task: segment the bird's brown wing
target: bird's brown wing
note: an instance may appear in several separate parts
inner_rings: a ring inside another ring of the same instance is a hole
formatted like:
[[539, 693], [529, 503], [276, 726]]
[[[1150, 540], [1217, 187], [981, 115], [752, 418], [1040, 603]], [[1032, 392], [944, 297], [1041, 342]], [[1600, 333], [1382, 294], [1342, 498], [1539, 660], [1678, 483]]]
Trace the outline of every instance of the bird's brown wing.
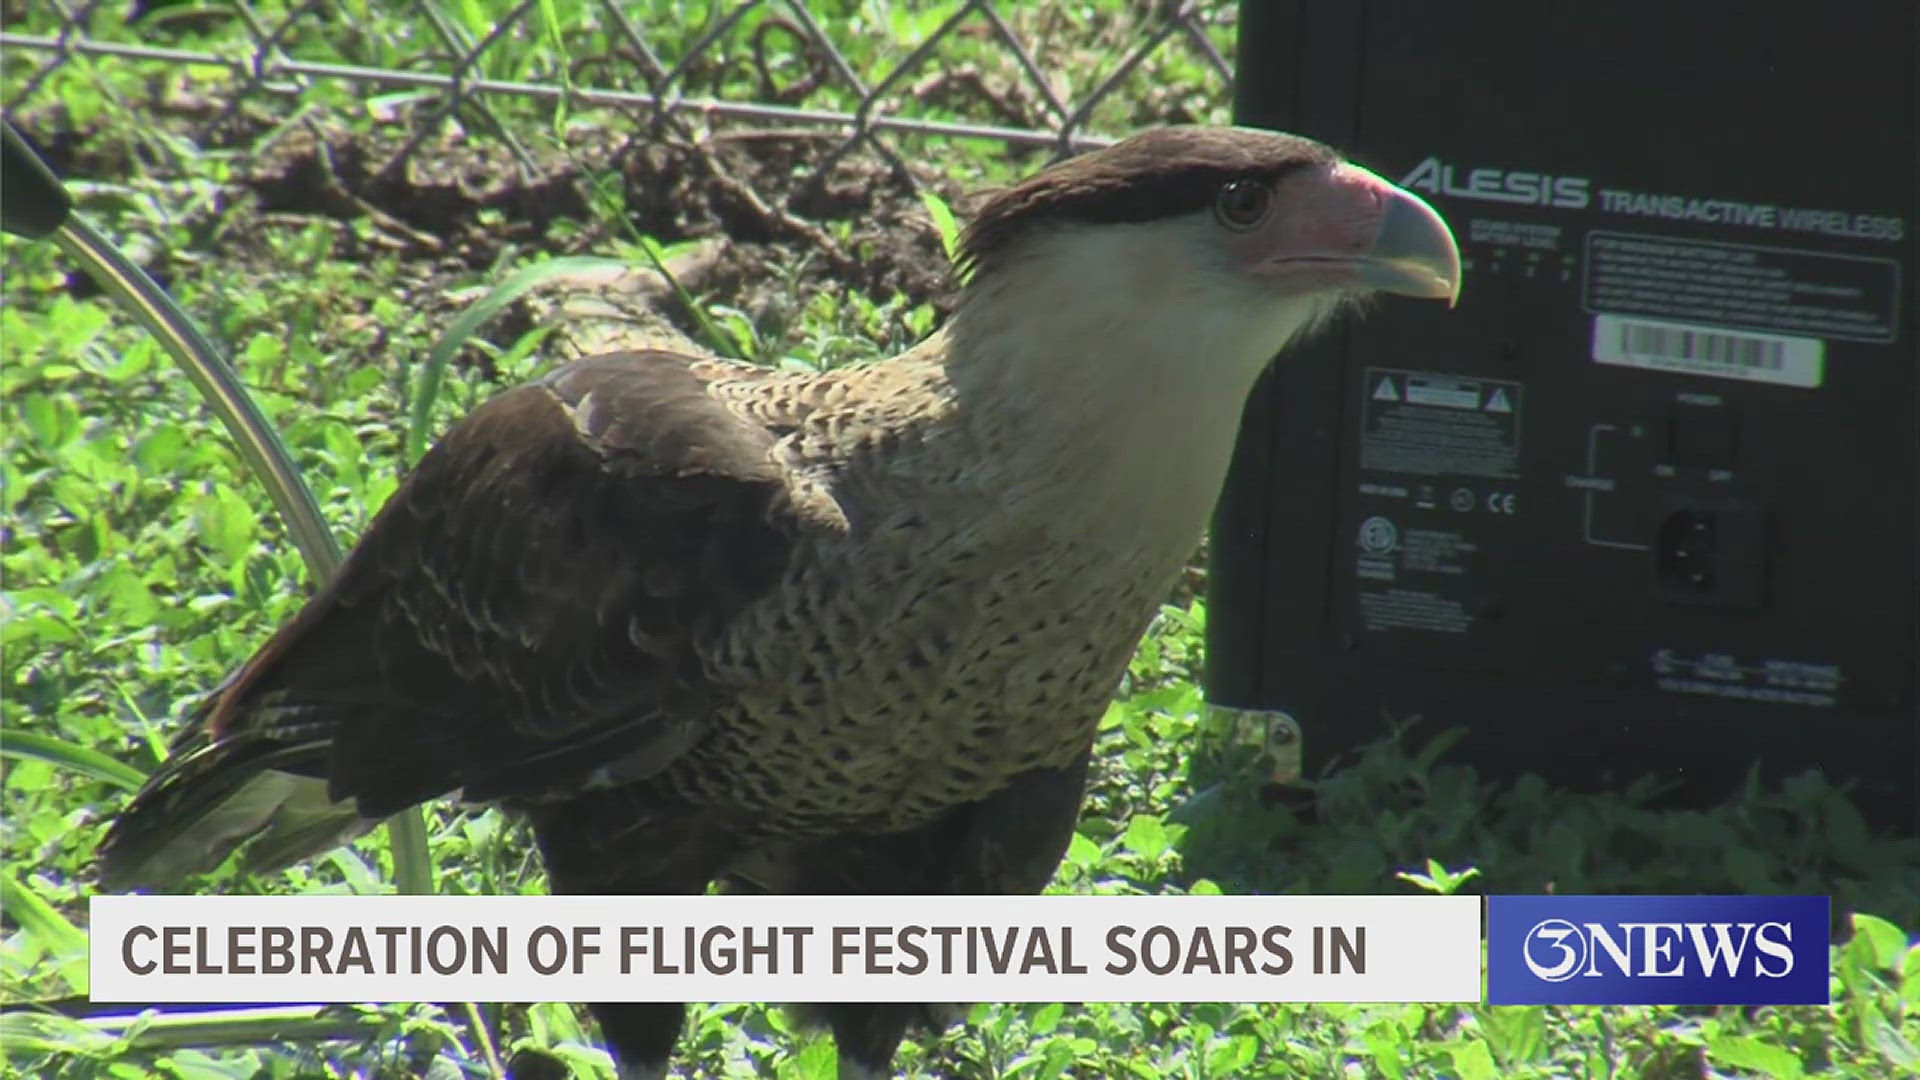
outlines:
[[[335, 578], [213, 695], [203, 722], [113, 829], [103, 850], [104, 866], [139, 864], [145, 853], [205, 820], [262, 770], [325, 779], [331, 801], [353, 800], [366, 819], [459, 789], [470, 799], [525, 796], [637, 778], [662, 767], [702, 735], [713, 695], [693, 652], [695, 638], [776, 585], [805, 529], [836, 527], [834, 509], [801, 504], [776, 456], [773, 433], [728, 411], [708, 392], [697, 361], [667, 353], [633, 353], [584, 359], [490, 400], [455, 427], [428, 453], [376, 517]], [[226, 831], [268, 828], [250, 817]]]
[[489, 402], [451, 432], [422, 462], [368, 529], [333, 586], [265, 646], [228, 689], [207, 722], [218, 737], [320, 708], [339, 714], [327, 773], [333, 798], [356, 798], [370, 817], [460, 787], [471, 798], [493, 798], [583, 780], [597, 768], [641, 774], [666, 762], [647, 760], [656, 745], [668, 757], [702, 718], [705, 687], [691, 649], [693, 635], [770, 589], [785, 567], [797, 525], [771, 435], [723, 410], [681, 356], [651, 352], [583, 360]]

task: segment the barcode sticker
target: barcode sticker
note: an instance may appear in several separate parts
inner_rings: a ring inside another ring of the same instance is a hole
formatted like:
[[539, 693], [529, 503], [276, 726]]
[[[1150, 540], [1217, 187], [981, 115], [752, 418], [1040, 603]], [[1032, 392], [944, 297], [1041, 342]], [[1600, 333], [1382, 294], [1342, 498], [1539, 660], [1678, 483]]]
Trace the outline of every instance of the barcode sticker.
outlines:
[[1821, 339], [1737, 331], [1690, 324], [1599, 314], [1593, 318], [1592, 360], [1601, 363], [1812, 388], [1822, 384], [1824, 365], [1824, 343]]

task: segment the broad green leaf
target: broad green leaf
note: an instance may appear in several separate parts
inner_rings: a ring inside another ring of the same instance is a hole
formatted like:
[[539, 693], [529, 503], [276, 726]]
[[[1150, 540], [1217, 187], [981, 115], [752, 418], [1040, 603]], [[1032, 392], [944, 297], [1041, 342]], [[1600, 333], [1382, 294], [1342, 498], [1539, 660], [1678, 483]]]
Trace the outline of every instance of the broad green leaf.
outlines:
[[1374, 1028], [1363, 1034], [1362, 1041], [1367, 1048], [1377, 1069], [1391, 1080], [1402, 1080], [1407, 1075], [1402, 1056], [1404, 1044], [1396, 1033], [1392, 1034]]
[[1914, 1039], [1883, 1019], [1879, 1019], [1872, 1026], [1872, 1042], [1883, 1056], [1907, 1071], [1909, 1075], [1920, 1075], [1920, 1046], [1916, 1046]]
[[1166, 852], [1171, 845], [1166, 827], [1160, 817], [1154, 815], [1136, 814], [1129, 822], [1122, 842], [1127, 849], [1146, 859], [1156, 859]]
[[1715, 1062], [1733, 1067], [1758, 1071], [1777, 1080], [1795, 1080], [1805, 1074], [1805, 1067], [1799, 1058], [1790, 1051], [1752, 1036], [1740, 1035], [1724, 1035], [1707, 1041], [1707, 1056]]
[[1491, 1051], [1503, 1066], [1511, 1068], [1517, 1064], [1535, 1061], [1544, 1052], [1547, 1032], [1545, 1007], [1536, 1006], [1502, 1006], [1477, 1009], [1476, 1016], [1482, 1033]]
[[86, 994], [89, 982], [87, 937], [28, 885], [9, 872], [0, 871], [0, 908], [5, 910], [9, 919], [26, 930], [57, 960], [62, 977], [78, 992]]
[[1494, 1080], [1500, 1075], [1487, 1044], [1475, 1041], [1459, 1043], [1449, 1048], [1450, 1055], [1460, 1080]]
[[1077, 866], [1090, 868], [1099, 862], [1101, 855], [1101, 848], [1098, 843], [1083, 834], [1076, 832], [1070, 841], [1066, 855], [1066, 861]]
[[1855, 935], [1848, 947], [1862, 962], [1876, 969], [1893, 969], [1899, 962], [1907, 947], [1906, 935], [1899, 927], [1884, 919], [1861, 913], [1853, 913], [1851, 919]]
[[179, 423], [163, 422], [152, 426], [138, 439], [133, 452], [135, 463], [144, 471], [150, 473], [163, 473], [172, 471], [181, 460], [189, 442], [188, 432]]
[[124, 626], [145, 626], [157, 617], [159, 605], [146, 583], [127, 565], [121, 563], [97, 580], [95, 587], [99, 593], [109, 598], [117, 624]]
[[202, 541], [230, 567], [245, 565], [258, 524], [251, 508], [233, 489], [222, 485], [200, 497], [196, 506], [195, 520]]
[[922, 189], [920, 193], [921, 200], [933, 222], [949, 260], [953, 259], [958, 253], [961, 230], [951, 209], [944, 199], [929, 189]]
[[63, 1015], [44, 1012], [10, 1011], [0, 1014], [0, 1065], [5, 1063], [6, 1055], [63, 1054], [93, 1056], [110, 1050], [114, 1040], [110, 1036], [92, 1029], [83, 1023]]
[[19, 642], [35, 642], [45, 644], [79, 644], [84, 638], [71, 622], [42, 611], [30, 611], [9, 617], [0, 627], [0, 646], [10, 647]]
[[59, 768], [78, 773], [119, 786], [129, 791], [137, 791], [147, 779], [140, 771], [93, 749], [35, 732], [10, 729], [0, 734], [0, 755], [23, 759], [39, 760]]
[[52, 394], [32, 394], [19, 404], [18, 414], [41, 448], [47, 451], [59, 451], [79, 435], [81, 424], [79, 408], [67, 396]]
[[811, 1041], [796, 1054], [782, 1063], [779, 1073], [781, 1080], [834, 1080], [837, 1074], [838, 1053], [832, 1039], [821, 1037]]
[[1240, 1076], [1255, 1059], [1259, 1050], [1258, 1040], [1250, 1035], [1242, 1035], [1216, 1041], [1207, 1054], [1208, 1069], [1214, 1076], [1225, 1077]]

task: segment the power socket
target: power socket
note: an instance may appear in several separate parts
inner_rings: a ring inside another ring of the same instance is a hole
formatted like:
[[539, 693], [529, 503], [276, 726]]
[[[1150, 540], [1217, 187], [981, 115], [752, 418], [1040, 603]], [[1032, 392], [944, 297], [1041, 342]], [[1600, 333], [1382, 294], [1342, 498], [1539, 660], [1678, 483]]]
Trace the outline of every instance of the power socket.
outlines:
[[1769, 515], [1753, 506], [1693, 506], [1674, 508], [1659, 522], [1652, 550], [1655, 593], [1670, 603], [1750, 610], [1762, 609], [1766, 604], [1771, 534]]

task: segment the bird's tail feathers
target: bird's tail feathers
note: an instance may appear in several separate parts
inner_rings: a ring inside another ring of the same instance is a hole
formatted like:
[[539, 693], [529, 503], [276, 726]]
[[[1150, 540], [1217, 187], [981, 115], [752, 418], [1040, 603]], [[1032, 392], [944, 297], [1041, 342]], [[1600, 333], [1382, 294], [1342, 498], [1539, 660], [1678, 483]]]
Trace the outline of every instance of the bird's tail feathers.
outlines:
[[98, 865], [101, 888], [111, 891], [170, 888], [186, 877], [216, 869], [237, 849], [245, 845], [245, 866], [261, 873], [287, 866], [340, 845], [369, 830], [378, 821], [361, 816], [353, 800], [332, 801], [324, 774], [331, 741], [323, 737], [295, 743], [243, 737], [209, 741], [202, 735], [181, 745], [113, 824], [101, 846]]

